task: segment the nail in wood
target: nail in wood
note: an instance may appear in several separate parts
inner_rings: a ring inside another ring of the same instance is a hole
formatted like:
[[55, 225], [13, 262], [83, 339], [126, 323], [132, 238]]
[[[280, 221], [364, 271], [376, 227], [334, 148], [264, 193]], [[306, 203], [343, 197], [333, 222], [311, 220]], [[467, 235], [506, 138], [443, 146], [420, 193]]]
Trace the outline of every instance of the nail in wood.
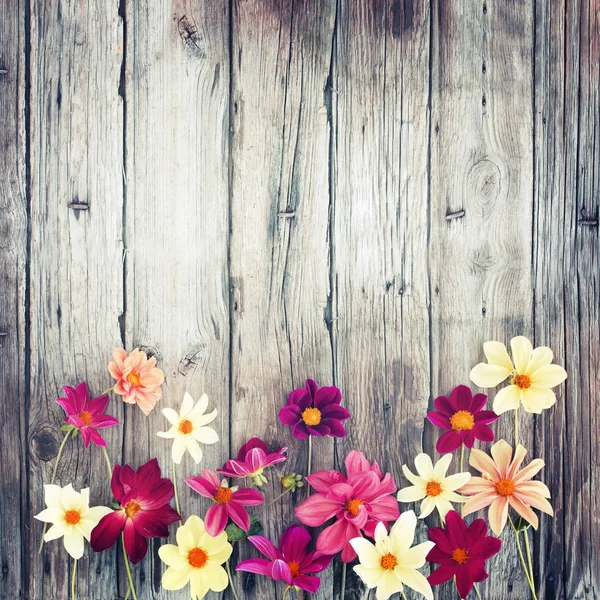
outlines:
[[293, 218], [295, 215], [295, 211], [292, 211], [288, 212], [279, 212], [278, 215], [279, 217], [284, 218]]
[[85, 203], [84, 203], [73, 202], [68, 204], [68, 207], [74, 210], [87, 210], [89, 209], [89, 205]]
[[459, 211], [452, 213], [450, 213], [445, 216], [445, 220], [449, 220], [461, 218], [465, 215], [465, 210], [459, 210]]
[[582, 219], [578, 221], [579, 224], [589, 226], [595, 226], [598, 224], [598, 220], [596, 219]]

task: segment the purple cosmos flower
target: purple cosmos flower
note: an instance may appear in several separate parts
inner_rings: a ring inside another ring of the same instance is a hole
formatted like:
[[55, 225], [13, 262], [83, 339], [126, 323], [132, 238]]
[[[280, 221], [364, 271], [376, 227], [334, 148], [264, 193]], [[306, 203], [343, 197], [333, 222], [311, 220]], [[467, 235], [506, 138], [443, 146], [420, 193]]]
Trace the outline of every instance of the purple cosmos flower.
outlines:
[[289, 586], [295, 586], [311, 593], [316, 593], [320, 585], [320, 578], [315, 575], [327, 568], [333, 557], [320, 554], [319, 551], [307, 552], [308, 545], [311, 541], [311, 536], [305, 528], [294, 524], [283, 532], [278, 549], [264, 536], [251, 536], [247, 539], [263, 554], [269, 559], [250, 559], [242, 561], [237, 565], [236, 570], [265, 575], [277, 581], [283, 581]]
[[201, 470], [202, 477], [189, 477], [184, 480], [187, 485], [202, 496], [213, 499], [214, 503], [207, 512], [205, 518], [205, 524], [206, 530], [210, 536], [215, 537], [225, 529], [229, 518], [244, 531], [248, 532], [250, 525], [250, 518], [245, 507], [259, 505], [264, 502], [264, 496], [259, 492], [252, 489], [239, 489], [235, 487], [229, 488], [227, 480], [221, 481], [215, 472], [208, 470]]
[[274, 452], [270, 453], [265, 443], [260, 438], [252, 438], [240, 448], [237, 458], [228, 460], [221, 469], [217, 469], [218, 472], [228, 477], [232, 477], [239, 478], [248, 477], [252, 479], [255, 485], [262, 486], [267, 480], [263, 474], [264, 469], [275, 464], [285, 461], [288, 457], [283, 454], [287, 451], [287, 447], [283, 447]]
[[304, 439], [311, 435], [322, 436], [345, 437], [346, 431], [341, 421], [351, 418], [348, 410], [340, 405], [342, 399], [340, 390], [334, 386], [328, 386], [319, 388], [313, 380], [307, 379], [305, 388], [296, 389], [289, 395], [288, 404], [280, 409], [279, 416], [281, 422], [292, 427], [292, 434], [295, 438]]
[[453, 452], [463, 444], [469, 449], [473, 447], [475, 439], [486, 442], [494, 441], [494, 434], [488, 425], [500, 417], [492, 411], [482, 410], [487, 400], [487, 396], [483, 394], [477, 394], [473, 396], [471, 391], [467, 386], [459, 385], [451, 393], [450, 397], [441, 396], [435, 399], [434, 404], [437, 410], [428, 413], [427, 417], [431, 423], [440, 428], [448, 431], [437, 440], [436, 449], [441, 454]]
[[80, 431], [86, 450], [92, 441], [99, 446], [106, 446], [106, 442], [97, 430], [119, 424], [117, 419], [109, 415], [103, 414], [109, 400], [108, 394], [91, 400], [86, 382], [82, 382], [75, 388], [64, 386], [66, 398], [59, 398], [55, 401], [65, 410], [67, 417], [64, 421]]

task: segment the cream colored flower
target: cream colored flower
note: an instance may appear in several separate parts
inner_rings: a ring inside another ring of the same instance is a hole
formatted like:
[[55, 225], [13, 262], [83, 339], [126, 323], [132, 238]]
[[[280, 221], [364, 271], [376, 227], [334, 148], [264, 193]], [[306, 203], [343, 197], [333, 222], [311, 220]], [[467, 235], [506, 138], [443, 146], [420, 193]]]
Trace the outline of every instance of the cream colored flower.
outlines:
[[376, 600], [385, 600], [394, 594], [402, 592], [405, 585], [421, 594], [429, 600], [433, 600], [433, 593], [430, 585], [424, 575], [416, 570], [425, 565], [427, 555], [436, 544], [427, 541], [411, 548], [414, 538], [417, 519], [413, 510], [402, 513], [392, 527], [388, 535], [385, 525], [379, 522], [375, 530], [375, 544], [362, 537], [351, 539], [350, 543], [358, 556], [360, 564], [353, 568], [368, 588], [376, 588]]
[[539, 347], [534, 349], [530, 341], [522, 335], [511, 339], [512, 361], [504, 344], [494, 341], [484, 343], [484, 350], [488, 363], [478, 363], [471, 371], [470, 378], [477, 386], [484, 388], [495, 387], [510, 376], [510, 385], [502, 389], [497, 393], [493, 403], [493, 410], [498, 414], [517, 408], [522, 403], [525, 411], [538, 414], [554, 405], [556, 401], [555, 393], [550, 389], [562, 383], [568, 377], [565, 369], [558, 365], [552, 364], [553, 354], [551, 348]]
[[227, 534], [223, 532], [215, 537], [209, 536], [205, 529], [204, 522], [198, 516], [192, 515], [187, 520], [184, 525], [178, 528], [176, 533], [177, 545], [168, 544], [160, 547], [158, 552], [161, 559], [169, 568], [164, 573], [162, 579], [162, 587], [167, 590], [179, 590], [186, 586], [189, 581], [192, 600], [198, 600], [204, 597], [209, 590], [216, 592], [224, 591], [228, 584], [228, 578], [225, 570], [221, 565], [228, 559], [232, 552], [232, 546], [227, 540]]
[[44, 536], [45, 542], [63, 537], [64, 546], [71, 557], [77, 560], [83, 556], [84, 546], [84, 538], [89, 542], [91, 533], [101, 519], [113, 510], [104, 506], [89, 507], [89, 488], [85, 488], [79, 493], [74, 490], [70, 483], [62, 489], [60, 486], [47, 484], [44, 488], [46, 509], [34, 517], [43, 522], [53, 524]]
[[456, 490], [466, 484], [472, 476], [467, 472], [446, 476], [446, 473], [452, 459], [452, 454], [445, 454], [434, 466], [431, 459], [427, 454], [421, 453], [415, 459], [415, 465], [418, 475], [413, 474], [405, 464], [402, 468], [405, 476], [413, 485], [402, 489], [397, 493], [398, 502], [415, 502], [422, 499], [420, 518], [426, 518], [436, 507], [443, 521], [448, 512], [453, 509], [451, 502], [465, 503], [467, 499], [457, 494]]
[[163, 414], [173, 426], [166, 432], [158, 432], [158, 436], [174, 440], [172, 450], [172, 460], [179, 465], [185, 452], [187, 449], [196, 463], [201, 461], [203, 454], [198, 442], [205, 444], [213, 444], [218, 442], [219, 438], [217, 432], [206, 425], [214, 420], [218, 414], [216, 409], [205, 415], [208, 404], [208, 396], [204, 394], [194, 406], [194, 401], [190, 395], [185, 393], [179, 414], [174, 410], [170, 408], [163, 409]]

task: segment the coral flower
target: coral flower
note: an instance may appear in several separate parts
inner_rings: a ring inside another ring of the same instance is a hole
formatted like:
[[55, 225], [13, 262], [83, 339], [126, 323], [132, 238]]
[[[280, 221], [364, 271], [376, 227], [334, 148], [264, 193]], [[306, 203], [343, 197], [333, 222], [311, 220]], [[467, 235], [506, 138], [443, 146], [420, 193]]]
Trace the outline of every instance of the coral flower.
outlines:
[[487, 526], [484, 520], [480, 519], [475, 520], [468, 528], [457, 512], [451, 510], [446, 516], [446, 529], [431, 527], [428, 531], [429, 539], [435, 542], [435, 546], [426, 557], [429, 562], [442, 564], [428, 578], [430, 585], [439, 585], [455, 577], [457, 589], [461, 598], [467, 598], [475, 582], [481, 582], [488, 578], [485, 568], [485, 561], [499, 552], [501, 545], [501, 540], [491, 536], [486, 536]]
[[208, 591], [221, 592], [228, 586], [228, 580], [227, 573], [222, 566], [229, 558], [232, 552], [232, 545], [228, 542], [226, 533], [222, 533], [216, 537], [212, 537], [206, 532], [203, 521], [198, 516], [192, 515], [187, 520], [184, 525], [178, 528], [176, 533], [177, 545], [167, 544], [160, 547], [158, 553], [162, 561], [169, 567], [162, 576], [162, 587], [167, 590], [178, 590], [190, 583], [191, 600], [198, 600], [204, 598]]
[[117, 419], [109, 415], [103, 414], [109, 400], [108, 394], [94, 399], [90, 399], [87, 383], [83, 382], [75, 388], [64, 386], [66, 398], [59, 398], [55, 401], [64, 409], [67, 415], [65, 422], [78, 429], [82, 437], [86, 450], [93, 441], [96, 445], [105, 447], [106, 443], [98, 431], [98, 429], [114, 426], [119, 424]]
[[108, 368], [111, 375], [117, 382], [114, 387], [114, 393], [123, 396], [124, 401], [131, 404], [137, 404], [146, 416], [152, 411], [156, 403], [162, 397], [161, 386], [164, 381], [164, 373], [156, 367], [156, 357], [148, 358], [145, 352], [141, 351], [137, 348], [128, 355], [124, 349], [116, 348], [113, 353], [114, 361], [109, 363]]
[[454, 451], [463, 444], [468, 448], [472, 448], [475, 440], [490, 442], [494, 440], [494, 434], [488, 425], [500, 418], [497, 414], [491, 411], [482, 410], [487, 400], [487, 396], [483, 394], [472, 395], [471, 391], [467, 386], [459, 385], [451, 392], [450, 397], [441, 396], [435, 399], [434, 404], [437, 410], [428, 413], [427, 417], [432, 424], [447, 431], [437, 441], [436, 450], [442, 454]]
[[369, 588], [376, 588], [376, 600], [386, 600], [395, 593], [403, 593], [404, 584], [421, 594], [429, 600], [433, 600], [433, 593], [430, 585], [426, 578], [416, 570], [424, 566], [427, 555], [434, 546], [433, 542], [425, 542], [412, 547], [414, 539], [417, 520], [413, 511], [409, 511], [402, 514], [392, 527], [388, 536], [384, 523], [378, 523], [374, 534], [375, 544], [361, 537], [349, 540], [358, 555], [360, 565], [355, 566], [354, 570]]
[[197, 464], [201, 461], [203, 454], [198, 442], [205, 444], [216, 444], [219, 439], [217, 432], [206, 425], [214, 420], [218, 414], [216, 409], [205, 415], [208, 404], [208, 397], [204, 393], [196, 404], [190, 394], [185, 393], [179, 414], [174, 410], [170, 408], [163, 409], [163, 414], [171, 424], [171, 428], [166, 432], [158, 432], [157, 435], [164, 438], [173, 439], [172, 459], [176, 464], [180, 464], [184, 453], [187, 449], [193, 459]]
[[337, 521], [322, 531], [317, 540], [317, 550], [323, 554], [335, 554], [342, 551], [341, 557], [344, 562], [351, 562], [357, 556], [349, 541], [354, 538], [361, 537], [363, 530], [366, 535], [373, 537], [377, 523], [395, 520], [399, 517], [398, 503], [392, 495], [396, 490], [396, 484], [388, 472], [384, 478], [376, 461], [371, 466], [362, 453], [352, 450], [345, 459], [347, 477], [336, 471], [321, 471], [307, 477], [307, 481], [318, 493], [312, 495], [296, 508], [296, 516], [303, 524], [313, 527], [322, 525], [334, 516]]
[[308, 546], [311, 541], [311, 536], [305, 528], [294, 524], [283, 532], [278, 549], [270, 540], [262, 536], [251, 536], [247, 539], [268, 559], [250, 559], [242, 561], [236, 566], [236, 571], [241, 571], [264, 575], [278, 581], [283, 581], [289, 586], [293, 586], [312, 593], [316, 593], [320, 585], [320, 578], [315, 576], [326, 568], [330, 563], [333, 557], [320, 554], [318, 551], [308, 552]]
[[287, 451], [287, 447], [283, 447], [274, 452], [270, 453], [265, 443], [260, 438], [252, 438], [240, 448], [237, 458], [228, 460], [221, 469], [217, 469], [218, 472], [228, 477], [242, 478], [247, 477], [252, 479], [255, 485], [261, 486], [268, 481], [263, 474], [264, 469], [275, 464], [285, 461], [288, 457], [283, 454]]
[[202, 477], [189, 477], [184, 480], [187, 485], [202, 496], [212, 499], [214, 503], [207, 512], [205, 518], [205, 524], [208, 534], [214, 537], [224, 531], [229, 518], [247, 533], [250, 526], [250, 518], [245, 507], [259, 505], [264, 502], [264, 496], [259, 492], [252, 489], [239, 489], [235, 487], [229, 487], [227, 480], [221, 481], [215, 472], [208, 470], [201, 470]]
[[296, 389], [289, 395], [288, 404], [280, 409], [279, 416], [281, 422], [292, 427], [292, 434], [295, 438], [304, 439], [310, 436], [325, 436], [329, 435], [339, 438], [346, 436], [346, 431], [341, 421], [348, 419], [350, 415], [348, 411], [340, 405], [342, 399], [340, 390], [336, 386], [318, 388], [317, 384], [312, 379], [307, 379], [305, 388]]
[[135, 564], [143, 559], [147, 551], [146, 538], [169, 537], [168, 526], [181, 518], [179, 514], [168, 505], [174, 494], [172, 481], [162, 477], [157, 459], [152, 459], [135, 471], [128, 465], [123, 466], [115, 465], [111, 481], [111, 490], [120, 507], [103, 517], [91, 534], [91, 545], [93, 550], [97, 552], [105, 550], [114, 544], [120, 534], [124, 531], [124, 543], [131, 562]]
[[85, 488], [79, 493], [74, 490], [71, 484], [63, 488], [57, 485], [48, 484], [44, 486], [46, 509], [34, 517], [46, 523], [52, 523], [52, 526], [44, 536], [46, 542], [62, 537], [65, 548], [71, 557], [77, 560], [83, 556], [84, 546], [84, 538], [89, 541], [91, 533], [102, 517], [113, 511], [109, 508], [101, 506], [89, 507], [89, 488]]
[[484, 350], [488, 363], [479, 363], [471, 370], [470, 377], [474, 384], [482, 388], [495, 387], [510, 376], [510, 385], [500, 390], [494, 398], [493, 410], [498, 414], [517, 408], [522, 403], [525, 411], [538, 414], [554, 405], [556, 401], [555, 393], [550, 389], [562, 383], [567, 377], [565, 369], [558, 365], [552, 364], [553, 354], [551, 348], [539, 347], [534, 349], [530, 341], [522, 335], [511, 339], [512, 362], [504, 344], [494, 341], [484, 343]]
[[513, 449], [505, 440], [501, 440], [491, 447], [492, 460], [484, 451], [473, 449], [470, 455], [470, 465], [483, 474], [483, 477], [474, 477], [459, 491], [472, 497], [463, 505], [462, 516], [470, 514], [485, 507], [490, 506], [488, 518], [492, 531], [499, 536], [507, 522], [509, 505], [537, 530], [538, 518], [531, 508], [536, 508], [553, 516], [553, 509], [546, 498], [550, 498], [550, 493], [546, 485], [538, 481], [530, 481], [544, 466], [542, 459], [534, 459], [524, 468], [519, 470], [527, 451], [522, 445], [518, 445], [512, 460]]
[[456, 490], [465, 485], [472, 476], [467, 472], [446, 476], [446, 473], [452, 459], [452, 454], [445, 454], [434, 466], [431, 459], [427, 454], [421, 453], [415, 459], [415, 466], [419, 476], [413, 474], [405, 464], [402, 468], [406, 477], [413, 485], [402, 489], [398, 492], [397, 499], [401, 502], [414, 502], [422, 499], [420, 518], [426, 518], [436, 507], [442, 520], [452, 508], [451, 502], [466, 502], [467, 499], [457, 494]]

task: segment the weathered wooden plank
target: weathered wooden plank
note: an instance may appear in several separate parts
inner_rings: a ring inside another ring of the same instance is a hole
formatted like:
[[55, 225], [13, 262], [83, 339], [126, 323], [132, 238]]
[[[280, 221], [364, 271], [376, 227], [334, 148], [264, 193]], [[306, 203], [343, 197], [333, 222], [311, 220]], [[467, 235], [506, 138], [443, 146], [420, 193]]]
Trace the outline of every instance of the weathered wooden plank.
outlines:
[[[468, 4], [457, 2], [435, 2], [433, 21], [430, 258], [432, 305], [431, 314], [432, 396], [449, 393], [457, 384], [469, 383], [468, 374], [472, 366], [483, 359], [482, 343], [495, 338], [507, 344], [513, 335], [532, 335], [531, 229], [532, 199], [532, 95], [533, 9], [530, 2], [508, 3], [487, 2]], [[529, 592], [516, 552], [512, 531], [507, 527], [503, 534], [503, 551], [487, 564], [493, 575], [480, 589], [485, 598], [526, 598]], [[533, 453], [532, 436], [534, 417], [521, 412], [520, 441]], [[495, 427], [497, 439], [505, 437], [512, 445], [514, 439], [512, 414], [506, 413]], [[450, 583], [437, 593], [450, 597], [453, 593]], [[490, 402], [496, 392], [489, 390]]]
[[[333, 189], [334, 193], [333, 274], [335, 285], [334, 330], [336, 378], [353, 416], [349, 437], [337, 444], [337, 458], [340, 463], [350, 449], [357, 448], [394, 475], [397, 484], [404, 484], [400, 466], [422, 450], [421, 441], [430, 388], [427, 254], [429, 114], [427, 108], [429, 89], [428, 77], [430, 13], [429, 2], [393, 3], [375, 1], [367, 3], [341, 2], [338, 17], [339, 27], [335, 55]], [[363, 588], [350, 568], [347, 575], [346, 598], [362, 598]]]
[[[193, 513], [203, 515], [209, 505], [183, 483], [183, 477], [198, 474], [200, 469], [221, 467], [229, 446], [229, 331], [228, 252], [229, 56], [228, 51], [229, 19], [227, 2], [183, 2], [126, 2], [126, 73], [124, 86], [126, 106], [126, 294], [125, 339], [128, 350], [138, 346], [157, 356], [166, 378], [162, 399], [148, 418], [137, 409], [128, 410], [123, 459], [138, 466], [156, 455], [167, 477], [171, 471], [171, 442], [157, 437], [156, 432], [165, 430], [167, 423], [160, 410], [165, 407], [179, 408], [186, 390], [196, 401], [204, 391], [219, 413], [212, 425], [220, 435], [220, 444], [206, 447], [202, 464], [198, 467], [187, 453], [177, 471], [181, 505], [185, 518]], [[141, 598], [166, 598], [182, 596], [160, 590], [163, 567], [157, 555], [158, 542], [154, 542], [145, 560], [135, 568], [136, 585]], [[122, 572], [121, 593], [125, 593], [126, 583]]]
[[536, 551], [536, 570], [541, 598], [593, 598], [600, 595], [598, 543], [600, 528], [589, 507], [598, 506], [597, 488], [600, 477], [597, 437], [599, 416], [597, 399], [599, 374], [598, 287], [598, 221], [600, 178], [599, 114], [600, 58], [600, 25], [597, 2], [536, 3], [536, 97], [535, 128], [536, 156], [534, 224], [536, 241], [534, 254], [535, 284], [535, 329], [537, 342], [551, 345], [559, 362], [566, 366], [569, 376], [566, 385], [558, 389], [558, 402], [538, 425], [536, 432], [537, 453], [546, 460], [545, 477], [552, 493], [555, 519], [544, 518]]
[[[120, 345], [119, 317], [123, 309], [122, 282], [122, 103], [118, 91], [122, 54], [122, 29], [116, 3], [90, 2], [81, 3], [31, 2], [31, 139], [31, 370], [29, 428], [29, 536], [27, 541], [29, 568], [29, 597], [41, 600], [67, 598], [71, 564], [60, 540], [47, 544], [40, 558], [36, 553], [43, 526], [30, 518], [44, 507], [43, 484], [49, 481], [62, 434], [59, 430], [65, 412], [55, 403], [63, 385], [72, 385], [87, 379], [92, 391], [98, 394], [108, 387], [106, 367], [112, 347]], [[90, 485], [92, 504], [107, 504], [111, 498], [104, 460], [97, 446], [85, 451], [80, 438], [68, 442], [58, 470], [58, 482], [63, 485], [72, 482], [76, 489]], [[78, 592], [81, 598], [106, 598], [116, 595], [113, 551], [96, 556], [88, 547], [78, 566]], [[116, 428], [105, 431], [110, 450], [120, 447], [121, 431]], [[111, 404], [111, 413], [121, 418], [121, 402]], [[84, 211], [68, 207], [71, 202], [89, 207]]]
[[0, 583], [0, 597], [21, 597], [23, 590], [22, 569], [26, 569], [28, 560], [22, 538], [26, 521], [27, 508], [26, 495], [26, 473], [21, 458], [24, 447], [26, 425], [21, 416], [21, 410], [28, 400], [27, 382], [26, 327], [27, 222], [25, 124], [25, 15], [8, 0], [3, 0], [0, 4], [0, 292], [0, 419], [1, 426], [0, 469], [0, 557], [2, 572]]
[[[328, 177], [329, 130], [326, 100], [335, 13], [333, 3], [318, 4], [295, 1], [261, 3], [234, 1], [232, 19], [232, 188], [230, 266], [232, 293], [232, 452], [250, 437], [258, 435], [274, 446], [289, 445], [290, 460], [281, 470], [306, 473], [306, 442], [293, 441], [289, 428], [280, 425], [277, 414], [292, 389], [303, 386], [308, 376], [325, 385], [332, 385], [332, 353], [329, 332], [329, 200]], [[277, 539], [285, 526], [294, 522], [293, 501], [287, 498], [264, 512], [265, 534]], [[249, 598], [274, 598], [275, 586], [263, 578], [245, 575], [237, 577], [237, 587]], [[333, 460], [333, 442], [329, 439], [315, 439], [312, 470], [329, 467]], [[323, 576], [319, 598], [331, 598], [332, 582], [331, 573]], [[264, 489], [269, 499], [282, 492], [278, 479], [271, 473], [271, 484]], [[244, 546], [239, 558], [247, 557], [252, 550]], [[298, 502], [306, 497], [305, 490], [297, 493]]]

